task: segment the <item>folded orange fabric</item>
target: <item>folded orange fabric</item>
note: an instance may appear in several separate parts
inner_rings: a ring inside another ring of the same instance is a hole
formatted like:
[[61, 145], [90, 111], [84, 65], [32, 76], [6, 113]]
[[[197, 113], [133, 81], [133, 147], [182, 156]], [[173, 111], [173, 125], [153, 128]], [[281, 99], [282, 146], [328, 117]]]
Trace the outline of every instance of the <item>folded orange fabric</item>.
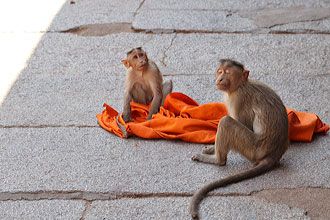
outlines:
[[[148, 115], [150, 105], [148, 106], [132, 102], [131, 105], [131, 115], [134, 122], [125, 123], [120, 114], [115, 110], [106, 104], [103, 104], [105, 108], [102, 113], [97, 114], [97, 120], [101, 127], [123, 138], [126, 137], [118, 125], [116, 118], [119, 114], [118, 121], [126, 128], [127, 136], [135, 135], [142, 138], [151, 139], [163, 138], [166, 139], [180, 139], [184, 141], [196, 143], [214, 143], [218, 124], [220, 119], [227, 114], [226, 105], [221, 103], [212, 103], [200, 105], [193, 99], [181, 93], [172, 93], [167, 96], [163, 106], [160, 108], [160, 112], [154, 115], [151, 120], [145, 121]], [[303, 141], [310, 142], [314, 133], [321, 133], [326, 134], [329, 129], [328, 125], [322, 122], [316, 114], [295, 111], [291, 109], [287, 108], [289, 122], [290, 140], [297, 141]]]

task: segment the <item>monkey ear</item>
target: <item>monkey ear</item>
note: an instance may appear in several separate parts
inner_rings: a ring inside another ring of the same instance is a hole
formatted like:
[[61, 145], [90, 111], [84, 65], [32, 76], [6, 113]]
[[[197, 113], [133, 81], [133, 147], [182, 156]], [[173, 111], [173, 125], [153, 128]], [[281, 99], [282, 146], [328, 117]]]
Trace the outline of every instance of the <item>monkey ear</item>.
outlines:
[[131, 67], [130, 66], [129, 62], [127, 60], [123, 59], [122, 62], [125, 66], [127, 68]]
[[249, 72], [251, 71], [247, 70], [244, 70], [243, 73], [243, 78], [246, 82], [248, 80]]

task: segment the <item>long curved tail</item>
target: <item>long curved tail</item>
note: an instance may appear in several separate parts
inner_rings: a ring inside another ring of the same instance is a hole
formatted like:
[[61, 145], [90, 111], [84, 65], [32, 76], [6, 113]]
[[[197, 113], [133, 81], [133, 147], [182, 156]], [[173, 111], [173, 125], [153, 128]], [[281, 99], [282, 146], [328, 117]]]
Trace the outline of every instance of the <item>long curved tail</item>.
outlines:
[[200, 203], [207, 194], [209, 192], [217, 188], [226, 186], [230, 184], [236, 183], [247, 179], [255, 177], [264, 173], [268, 171], [274, 167], [275, 163], [276, 162], [271, 159], [267, 158], [263, 160], [259, 163], [259, 164], [252, 168], [243, 171], [237, 174], [223, 178], [207, 184], [200, 188], [193, 196], [190, 203], [190, 212], [193, 219], [199, 219], [199, 213], [198, 215], [199, 205]]

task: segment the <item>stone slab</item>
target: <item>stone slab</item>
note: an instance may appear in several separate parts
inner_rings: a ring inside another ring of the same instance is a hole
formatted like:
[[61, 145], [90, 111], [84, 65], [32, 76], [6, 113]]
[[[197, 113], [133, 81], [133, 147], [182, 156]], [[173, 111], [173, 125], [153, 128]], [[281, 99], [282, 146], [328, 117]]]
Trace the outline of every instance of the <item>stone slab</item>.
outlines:
[[[308, 8], [300, 6], [296, 6], [296, 7], [274, 8], [247, 10], [239, 13], [242, 17], [246, 17], [254, 21], [252, 22], [259, 27], [268, 28], [279, 25], [299, 22], [314, 21], [322, 20], [330, 17], [330, 8]], [[328, 27], [328, 31], [330, 31], [329, 29]]]
[[[122, 111], [123, 104], [124, 76], [116, 76], [100, 75], [99, 77], [95, 76], [74, 77], [66, 76], [53, 76], [33, 78], [33, 80], [21, 80], [17, 81], [0, 108], [0, 126], [97, 126], [95, 114], [101, 113], [103, 109], [103, 103], [107, 103], [119, 112]], [[325, 76], [321, 77], [261, 76], [255, 75], [251, 72], [251, 78], [260, 80], [272, 87], [280, 96], [286, 106], [299, 111], [309, 112], [317, 114], [325, 123], [329, 123], [330, 114], [329, 110], [330, 106], [329, 89], [330, 77]], [[214, 75], [206, 75], [204, 76], [165, 76], [164, 79], [171, 79], [174, 83], [174, 92], [181, 92], [193, 98], [200, 104], [215, 102], [223, 102], [221, 92], [217, 90], [214, 84]]]
[[[190, 219], [188, 208], [190, 200], [189, 198], [176, 198], [171, 197], [167, 198], [158, 198], [136, 199], [124, 199], [109, 201], [99, 201], [93, 202], [88, 211], [86, 216], [86, 220], [93, 219], [105, 219], [109, 216], [114, 219], [155, 219], [164, 220], [171, 219], [175, 220], [184, 219]], [[222, 198], [214, 197], [209, 197], [202, 202], [200, 213], [201, 219], [217, 220], [234, 219], [248, 220], [249, 219], [311, 219], [304, 215], [304, 210], [284, 205], [274, 204], [250, 197], [226, 197]]]
[[330, 19], [322, 19], [324, 20], [315, 21], [301, 22], [286, 24], [276, 26], [272, 28], [273, 31], [277, 31], [279, 32], [284, 31], [282, 32], [301, 33], [309, 33], [313, 34], [315, 32], [322, 32], [329, 33], [330, 31]]
[[[67, 33], [65, 34], [55, 33], [44, 34], [27, 63], [27, 66], [21, 75], [25, 76], [36, 77], [45, 75], [60, 76], [89, 76], [87, 75], [99, 76], [104, 74], [119, 75], [125, 75], [126, 68], [120, 61], [126, 57], [126, 53], [132, 48], [142, 46], [147, 52], [149, 57], [156, 62], [160, 62], [164, 56], [163, 54], [170, 45], [174, 34], [158, 35], [148, 35], [140, 33], [126, 33], [116, 34], [100, 37], [85, 37]], [[115, 68], [119, 72], [109, 72]]]
[[[131, 194], [158, 193], [172, 194], [171, 193], [189, 194], [194, 192], [201, 186], [212, 180], [230, 175], [252, 166], [249, 162], [236, 154], [229, 154], [227, 167], [220, 167], [194, 162], [190, 159], [192, 155], [200, 152], [205, 145], [163, 140], [144, 140], [134, 137], [127, 139], [122, 139], [98, 127], [92, 128], [64, 127], [26, 128], [0, 128], [0, 156], [0, 188], [2, 192], [75, 191], [102, 192], [118, 194], [127, 193]], [[283, 158], [281, 167], [260, 177], [245, 181], [216, 191], [223, 193], [248, 193], [264, 189], [281, 188], [290, 188], [302, 186], [314, 186], [329, 187], [329, 175], [328, 168], [330, 164], [328, 147], [329, 135], [315, 137], [312, 143], [294, 143]]]
[[218, 66], [218, 60], [222, 58], [233, 58], [245, 64], [252, 74], [263, 75], [275, 75], [308, 76], [316, 76], [320, 75], [329, 76], [330, 72], [330, 64], [328, 61], [330, 58], [330, 37], [327, 35], [309, 35], [305, 34], [297, 35], [280, 35], [258, 34], [178, 34], [167, 52], [165, 62], [167, 66], [175, 70], [175, 73], [184, 74], [196, 74], [200, 75], [209, 74], [215, 74], [216, 67]]
[[10, 219], [79, 219], [82, 217], [85, 206], [85, 201], [72, 201], [54, 200], [50, 201], [46, 200], [41, 200], [39, 201], [0, 201], [0, 218], [9, 220]]
[[[125, 57], [125, 52], [130, 48], [142, 44], [148, 52], [150, 58], [156, 61], [164, 75], [165, 80], [172, 79], [174, 83], [174, 91], [186, 93], [201, 104], [221, 101], [221, 94], [214, 85], [214, 74], [219, 58], [234, 58], [246, 64], [247, 68], [251, 70], [250, 77], [264, 82], [273, 88], [280, 95], [287, 106], [296, 110], [317, 113], [327, 124], [330, 117], [329, 108], [329, 73], [330, 65], [327, 61], [330, 55], [330, 38], [324, 35], [252, 35], [216, 34], [204, 35], [200, 34], [176, 35], [149, 35], [124, 33], [95, 38], [75, 36], [70, 34], [46, 34], [39, 44], [0, 108], [0, 126], [67, 126], [71, 125], [82, 126], [96, 126], [95, 115], [103, 110], [102, 106], [105, 101], [120, 112], [123, 104], [122, 100], [126, 70], [120, 61]], [[224, 47], [231, 48], [226, 50], [220, 50]]]
[[[138, 12], [133, 22], [133, 28], [137, 30], [142, 30], [156, 32], [165, 31], [200, 32], [244, 32], [267, 33], [273, 31], [279, 31], [278, 25], [290, 24], [290, 28], [281, 27], [280, 31], [285, 32], [307, 32], [311, 30], [324, 33], [330, 33], [329, 26], [325, 26], [330, 20], [330, 6], [329, 2], [323, 1], [276, 1], [272, 0], [264, 1], [243, 1], [245, 2], [229, 1], [221, 2], [212, 0], [200, 2], [192, 1], [187, 1], [179, 2], [170, 0], [164, 1], [154, 0], [144, 1], [144, 3]], [[303, 26], [309, 26], [309, 29], [304, 28]], [[313, 27], [308, 23], [313, 22]]]
[[139, 11], [136, 16], [131, 26], [136, 30], [144, 30], [148, 32], [151, 31], [155, 32], [160, 31], [171, 31], [171, 30], [192, 32], [197, 31], [222, 32], [245, 32], [250, 31], [256, 29], [256, 26], [248, 19], [235, 14], [228, 16], [228, 12], [222, 11], [202, 11], [186, 10], [178, 12], [177, 10], [154, 10], [150, 11], [149, 10], [145, 11]]
[[251, 8], [268, 8], [291, 7], [296, 6], [315, 7], [330, 8], [330, 2], [326, 0], [293, 0], [289, 1], [271, 0], [265, 0], [261, 1], [255, 0], [248, 0], [242, 1], [228, 0], [224, 1], [212, 0], [197, 1], [193, 0], [178, 1], [174, 0], [147, 0], [142, 4], [141, 10], [153, 10], [157, 9], [168, 10], [232, 10], [236, 11], [239, 10], [243, 10]]

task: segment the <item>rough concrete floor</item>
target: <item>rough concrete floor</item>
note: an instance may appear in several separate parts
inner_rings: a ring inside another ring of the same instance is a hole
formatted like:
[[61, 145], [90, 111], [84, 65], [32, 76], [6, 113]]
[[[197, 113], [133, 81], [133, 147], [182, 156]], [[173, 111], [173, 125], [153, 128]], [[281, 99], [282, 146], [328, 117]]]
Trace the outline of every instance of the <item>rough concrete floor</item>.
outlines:
[[[96, 123], [95, 115], [102, 111], [103, 101], [121, 111], [125, 69], [121, 65], [120, 60], [128, 49], [134, 46], [143, 46], [159, 66], [165, 78], [174, 80], [174, 90], [195, 98], [200, 104], [221, 101], [220, 94], [212, 87], [218, 58], [228, 57], [235, 58], [246, 64], [254, 77], [265, 82], [275, 89], [287, 106], [297, 110], [317, 113], [324, 122], [329, 123], [330, 113], [329, 85], [330, 81], [330, 2], [325, 0], [307, 1], [294, 0], [286, 2], [271, 0], [238, 2], [234, 1], [210, 1], [140, 0], [134, 1], [76, 0], [74, 5], [65, 0], [57, 13], [50, 12], [47, 3], [38, 3], [43, 10], [36, 10], [28, 4], [21, 2], [25, 19], [16, 23], [4, 22], [0, 24], [0, 48], [11, 48], [12, 53], [1, 53], [2, 60], [6, 60], [0, 70], [2, 77], [10, 72], [18, 76], [0, 105], [0, 219], [189, 219], [188, 206], [191, 195], [202, 185], [216, 178], [237, 172], [250, 166], [246, 160], [235, 154], [230, 154], [228, 165], [224, 168], [194, 163], [189, 158], [205, 146], [176, 141], [156, 140], [149, 141], [136, 138], [121, 139], [102, 130]], [[266, 175], [215, 191], [201, 204], [201, 216], [205, 219], [330, 219], [330, 172], [329, 135], [315, 135], [312, 143], [293, 143], [283, 159], [280, 167]], [[21, 71], [13, 70], [15, 61], [25, 51], [32, 51], [23, 45], [37, 37], [41, 37]], [[41, 11], [55, 14], [49, 26], [44, 26], [43, 20], [37, 19], [33, 20], [30, 15]], [[16, 20], [6, 13], [9, 8], [2, 7], [2, 21]]]

